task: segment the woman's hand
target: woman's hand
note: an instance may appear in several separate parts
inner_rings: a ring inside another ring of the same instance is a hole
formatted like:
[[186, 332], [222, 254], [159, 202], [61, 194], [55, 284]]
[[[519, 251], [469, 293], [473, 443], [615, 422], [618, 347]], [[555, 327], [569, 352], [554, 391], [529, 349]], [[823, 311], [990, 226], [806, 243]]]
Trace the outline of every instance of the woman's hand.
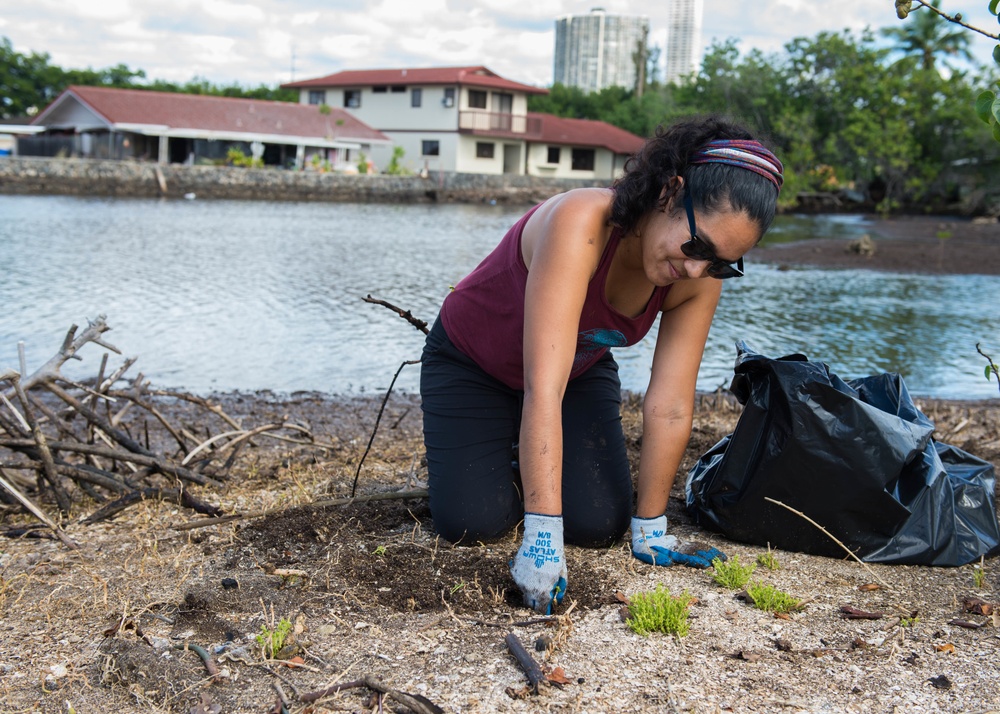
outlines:
[[524, 522], [525, 531], [522, 544], [511, 562], [511, 574], [522, 592], [525, 605], [545, 614], [551, 614], [553, 605], [561, 603], [567, 588], [567, 575], [563, 539], [563, 521], [561, 516], [550, 516], [526, 512]]

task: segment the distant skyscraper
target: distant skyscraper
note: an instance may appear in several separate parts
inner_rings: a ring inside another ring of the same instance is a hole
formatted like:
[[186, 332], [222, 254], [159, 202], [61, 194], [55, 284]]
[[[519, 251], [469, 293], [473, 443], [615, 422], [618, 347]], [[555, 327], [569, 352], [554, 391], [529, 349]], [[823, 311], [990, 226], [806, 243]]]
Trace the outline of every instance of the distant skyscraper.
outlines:
[[609, 15], [601, 8], [594, 8], [589, 15], [566, 16], [556, 19], [556, 30], [554, 72], [554, 82], [577, 87], [587, 92], [594, 92], [610, 86], [634, 87], [636, 82], [636, 65], [633, 57], [640, 43], [648, 36], [649, 22], [647, 17]]
[[696, 71], [698, 67], [703, 17], [703, 0], [669, 0], [669, 24], [667, 37], [665, 83], [678, 82], [684, 76]]

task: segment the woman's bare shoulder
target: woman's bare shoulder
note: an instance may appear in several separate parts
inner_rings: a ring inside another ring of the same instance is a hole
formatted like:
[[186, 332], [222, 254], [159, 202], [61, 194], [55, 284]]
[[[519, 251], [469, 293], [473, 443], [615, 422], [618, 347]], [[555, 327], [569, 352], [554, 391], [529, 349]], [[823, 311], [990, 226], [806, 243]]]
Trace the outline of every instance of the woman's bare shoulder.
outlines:
[[[522, 254], [526, 265], [531, 266], [533, 256], [537, 249], [544, 244], [556, 246], [591, 246], [592, 250], [602, 251], [610, 232], [609, 220], [613, 194], [609, 189], [595, 188], [579, 188], [556, 195], [547, 200], [529, 219], [522, 234]], [[580, 241], [581, 236], [586, 240]]]

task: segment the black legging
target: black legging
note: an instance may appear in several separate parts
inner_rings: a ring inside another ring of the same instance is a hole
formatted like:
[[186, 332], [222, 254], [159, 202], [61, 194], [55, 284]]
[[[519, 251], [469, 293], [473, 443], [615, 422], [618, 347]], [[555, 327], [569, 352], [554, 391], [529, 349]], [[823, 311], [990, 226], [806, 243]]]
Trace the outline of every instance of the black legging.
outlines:
[[[430, 507], [437, 532], [449, 541], [466, 543], [495, 538], [507, 532], [523, 518], [524, 509], [519, 475], [514, 464], [524, 392], [509, 387], [487, 374], [452, 344], [438, 319], [431, 330], [423, 352], [420, 383], [429, 478]], [[563, 436], [563, 473], [562, 494], [565, 542], [583, 546], [604, 547], [620, 537], [629, 525], [632, 509], [632, 485], [620, 417], [621, 390], [617, 364], [609, 352], [586, 372], [568, 383], [562, 406]]]

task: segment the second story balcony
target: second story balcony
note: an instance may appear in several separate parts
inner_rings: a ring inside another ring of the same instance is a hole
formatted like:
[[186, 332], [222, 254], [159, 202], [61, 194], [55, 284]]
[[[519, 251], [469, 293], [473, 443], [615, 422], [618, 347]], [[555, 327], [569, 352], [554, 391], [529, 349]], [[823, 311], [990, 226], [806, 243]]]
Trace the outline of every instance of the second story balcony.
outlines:
[[459, 111], [459, 132], [464, 133], [491, 136], [506, 136], [524, 138], [541, 135], [541, 120], [537, 117], [530, 117], [523, 115], [470, 110]]

